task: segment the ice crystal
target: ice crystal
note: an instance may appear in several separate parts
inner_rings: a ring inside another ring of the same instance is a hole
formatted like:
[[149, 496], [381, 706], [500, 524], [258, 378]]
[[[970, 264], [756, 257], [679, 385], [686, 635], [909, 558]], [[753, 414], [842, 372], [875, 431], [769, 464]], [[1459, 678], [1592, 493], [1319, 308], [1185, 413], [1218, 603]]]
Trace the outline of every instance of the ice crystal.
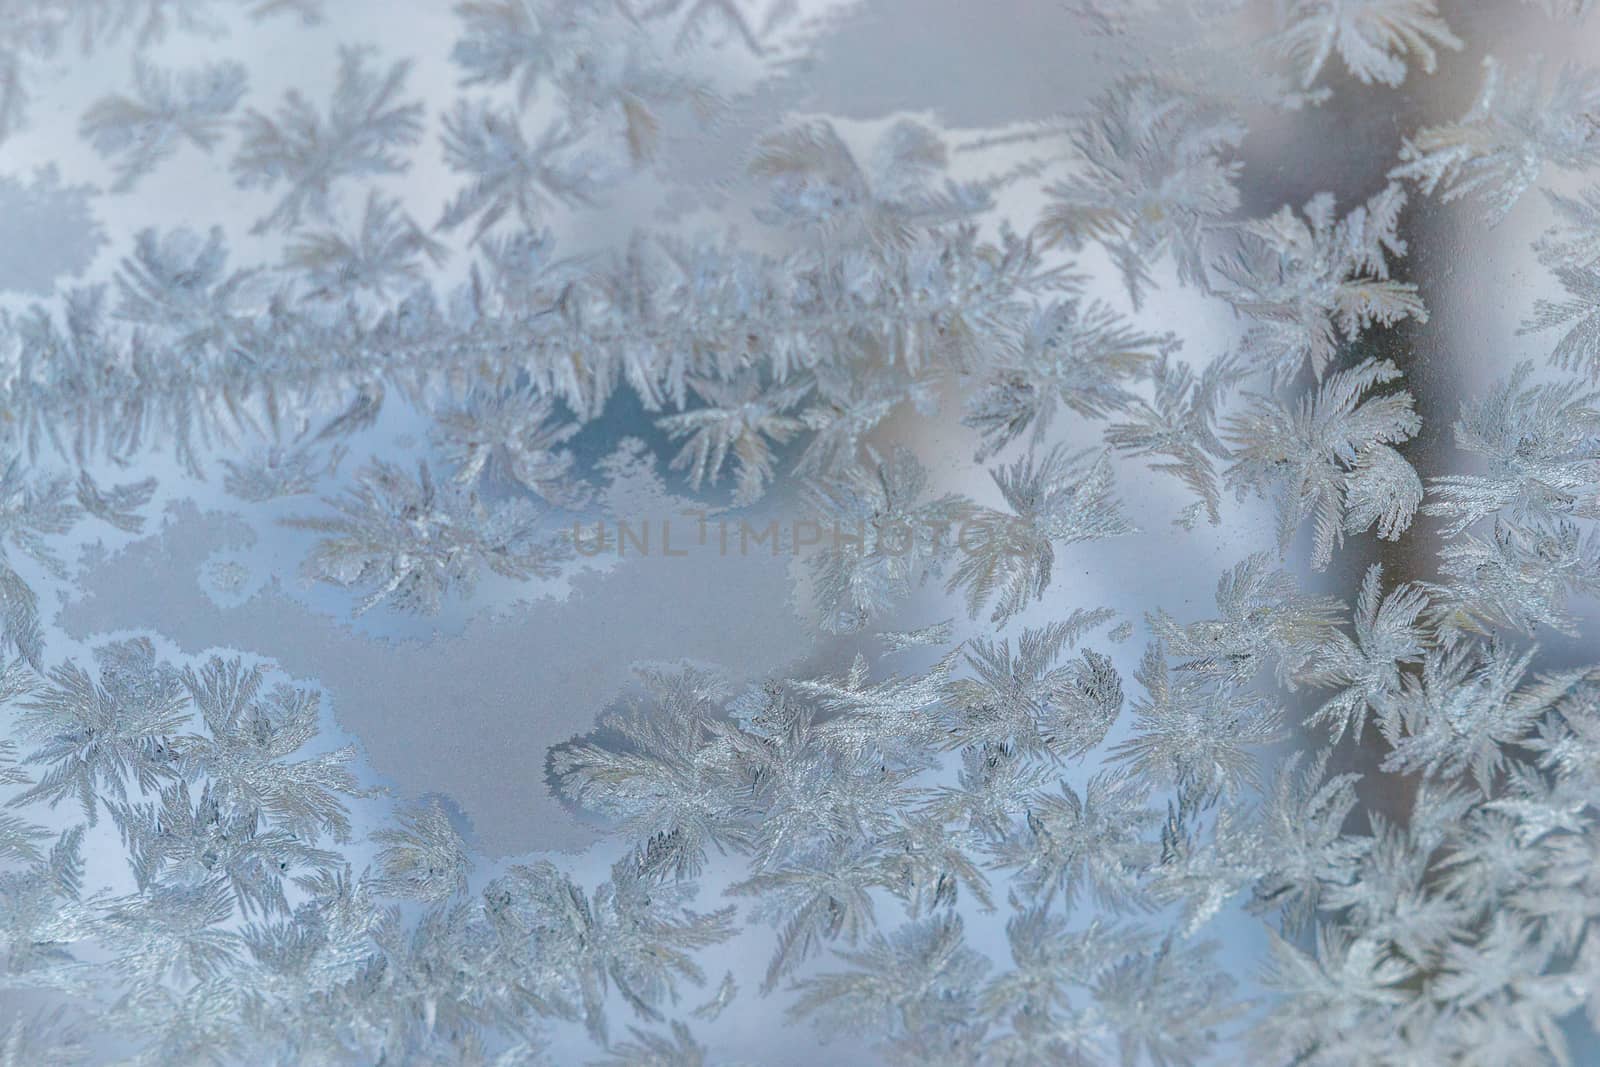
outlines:
[[979, 460], [1002, 450], [1026, 434], [1032, 444], [1043, 442], [1059, 408], [1080, 416], [1097, 417], [1127, 409], [1136, 399], [1121, 383], [1139, 376], [1172, 341], [1135, 332], [1108, 308], [1094, 303], [1080, 308], [1077, 301], [1065, 301], [1045, 309], [1027, 331], [1019, 350], [991, 368], [985, 388], [969, 401], [964, 422], [983, 433], [985, 441]]
[[1420, 427], [1409, 392], [1400, 391], [1364, 398], [1364, 392], [1401, 376], [1392, 362], [1371, 360], [1329, 376], [1315, 392], [1292, 407], [1274, 398], [1256, 397], [1250, 408], [1225, 427], [1235, 460], [1225, 473], [1228, 483], [1240, 491], [1272, 492], [1277, 498], [1280, 546], [1286, 551], [1302, 521], [1313, 521], [1313, 567], [1325, 567], [1347, 532], [1357, 534], [1377, 522], [1380, 536], [1393, 540], [1408, 527], [1423, 496], [1422, 480], [1392, 445], [1404, 442]]
[[880, 460], [873, 472], [855, 470], [846, 476], [814, 483], [810, 490], [819, 511], [835, 525], [824, 534], [820, 528], [815, 532], [820, 547], [808, 561], [815, 575], [815, 595], [826, 629], [848, 632], [859, 629], [909, 595], [951, 555], [958, 525], [971, 511], [971, 503], [951, 493], [926, 501], [928, 473], [912, 452], [898, 448], [889, 458]]
[[1131, 532], [1133, 526], [1123, 517], [1112, 491], [1112, 469], [1106, 457], [1067, 453], [1059, 445], [1038, 461], [1031, 455], [989, 472], [1011, 510], [980, 509], [970, 516], [972, 547], [966, 551], [949, 579], [949, 589], [964, 589], [969, 612], [974, 616], [998, 593], [991, 619], [1000, 623], [1042, 595], [1050, 580], [1056, 544], [1111, 537]]
[[281, 181], [287, 188], [277, 206], [256, 224], [255, 229], [297, 228], [307, 215], [318, 219], [329, 216], [333, 183], [345, 179], [398, 172], [407, 164], [395, 151], [420, 139], [422, 104], [399, 102], [410, 65], [402, 60], [380, 75], [368, 69], [368, 52], [351, 48], [341, 52], [338, 82], [325, 119], [301, 93], [291, 90], [275, 117], [252, 110], [244, 118], [242, 146], [232, 165], [241, 186], [274, 189]]
[[452, 229], [476, 218], [474, 238], [481, 238], [510, 213], [526, 228], [540, 224], [546, 205], [587, 202], [592, 194], [594, 160], [561, 157], [578, 142], [575, 132], [554, 124], [529, 143], [515, 114], [462, 104], [446, 121], [445, 149], [451, 168], [471, 176], [471, 182], [445, 207], [439, 225]]
[[956, 737], [964, 745], [1005, 745], [1021, 752], [1048, 753], [1055, 758], [1078, 756], [1099, 744], [1122, 708], [1123, 696], [1119, 677], [1109, 659], [1086, 649], [1074, 663], [1056, 666], [1066, 646], [1076, 641], [1083, 630], [1103, 620], [1107, 613], [1076, 612], [1073, 617], [1040, 630], [1024, 630], [1013, 655], [1009, 639], [996, 644], [981, 640], [973, 641], [964, 654], [974, 674], [950, 683], [949, 698], [957, 717]]
[[1595, 517], [1594, 486], [1600, 479], [1600, 394], [1587, 391], [1574, 381], [1526, 386], [1534, 367], [1522, 363], [1496, 392], [1467, 403], [1454, 427], [1457, 448], [1483, 456], [1489, 464], [1486, 474], [1441, 476], [1429, 488], [1435, 499], [1423, 511], [1451, 519], [1445, 533], [1456, 536], [1484, 519], [1506, 510], [1519, 520], [1556, 520], [1562, 516]]
[[690, 384], [706, 405], [690, 412], [664, 417], [659, 425], [675, 438], [689, 438], [673, 462], [674, 467], [689, 469], [691, 485], [698, 489], [703, 482], [715, 484], [730, 456], [734, 460], [737, 483], [735, 503], [748, 504], [759, 498], [775, 470], [769, 442], [784, 444], [804, 426], [802, 420], [786, 413], [803, 400], [807, 387], [794, 385], [765, 389], [753, 373], [728, 382], [695, 380]]
[[1405, 665], [1418, 662], [1424, 650], [1425, 630], [1418, 622], [1429, 604], [1425, 593], [1414, 586], [1402, 585], [1386, 594], [1382, 592], [1382, 567], [1374, 564], [1364, 577], [1356, 604], [1353, 639], [1341, 632], [1334, 632], [1314, 653], [1301, 679], [1319, 687], [1339, 688], [1317, 712], [1317, 720], [1330, 724], [1332, 742], [1337, 743], [1347, 730], [1354, 733], [1358, 742], [1370, 713], [1387, 707], [1390, 699], [1399, 693]]
[[1241, 121], [1227, 110], [1201, 102], [1156, 80], [1137, 79], [1100, 98], [1095, 114], [1073, 132], [1073, 145], [1086, 170], [1046, 190], [1051, 200], [1040, 222], [1045, 236], [1077, 248], [1090, 239], [1104, 243], [1115, 259], [1136, 305], [1151, 282], [1150, 265], [1163, 254], [1171, 253], [1181, 280], [1203, 286], [1207, 279], [1205, 240], [1208, 230], [1221, 224], [1239, 204], [1235, 183], [1240, 166], [1230, 158], [1245, 134]]
[[1221, 496], [1214, 461], [1230, 457], [1227, 447], [1218, 438], [1215, 424], [1219, 407], [1227, 392], [1243, 376], [1231, 360], [1224, 358], [1210, 362], [1198, 377], [1188, 365], [1163, 358], [1152, 372], [1153, 400], [1138, 398], [1123, 414], [1131, 420], [1110, 425], [1105, 436], [1109, 444], [1132, 455], [1163, 457], [1151, 467], [1179, 478], [1199, 499], [1213, 525], [1220, 523]]
[[170, 668], [157, 662], [150, 642], [140, 639], [105, 647], [99, 654], [101, 677], [99, 681], [72, 663], [49, 672], [46, 686], [22, 707], [21, 733], [39, 745], [27, 758], [48, 768], [33, 787], [13, 799], [14, 804], [45, 798], [53, 804], [69, 798], [79, 802], [91, 826], [95, 823], [103, 787], [119, 800], [126, 797], [129, 783], [144, 791], [170, 775], [177, 756], [172, 740], [186, 703], [180, 679]]
[[1406, 78], [1406, 55], [1413, 52], [1423, 72], [1433, 74], [1437, 61], [1437, 49], [1461, 49], [1462, 42], [1439, 16], [1433, 0], [1301, 0], [1291, 6], [1278, 42], [1288, 59], [1304, 70], [1303, 83], [1307, 89], [1314, 83], [1332, 53], [1336, 52], [1350, 73], [1363, 82], [1397, 85]]
[[357, 488], [327, 502], [341, 513], [337, 518], [306, 517], [287, 520], [291, 525], [329, 535], [319, 542], [307, 560], [307, 573], [316, 579], [351, 588], [376, 586], [355, 607], [359, 614], [386, 600], [416, 612], [437, 612], [445, 592], [471, 589], [483, 567], [514, 578], [547, 573], [571, 547], [553, 538], [538, 539], [532, 513], [510, 504], [491, 510], [470, 493], [451, 483], [436, 485], [425, 462], [415, 476], [377, 460], [360, 474]]
[[1342, 342], [1353, 341], [1375, 325], [1388, 326], [1406, 318], [1425, 323], [1427, 313], [1414, 285], [1390, 279], [1387, 255], [1404, 255], [1406, 248], [1396, 229], [1405, 198], [1398, 185], [1391, 185], [1339, 220], [1332, 197], [1325, 194], [1312, 199], [1304, 208], [1304, 221], [1286, 206], [1267, 219], [1251, 222], [1239, 229], [1237, 250], [1217, 263], [1217, 272], [1228, 282], [1222, 296], [1255, 322], [1246, 339], [1246, 355], [1251, 361], [1271, 370], [1276, 381], [1289, 382], [1307, 362], [1316, 378], [1322, 379]]
[[366, 291], [380, 299], [388, 297], [391, 286], [401, 290], [422, 282], [426, 263], [438, 264], [444, 257], [444, 246], [427, 235], [394, 201], [386, 200], [374, 192], [369, 194], [358, 233], [350, 234], [334, 230], [304, 232], [287, 251], [287, 262], [306, 272], [306, 280], [313, 288], [310, 295], [325, 299], [340, 299]]
[[84, 115], [80, 129], [102, 155], [123, 157], [117, 164], [118, 178], [113, 189], [126, 192], [176, 151], [181, 138], [208, 152], [221, 139], [226, 119], [246, 92], [246, 71], [239, 64], [223, 63], [181, 73], [177, 77], [140, 61], [135, 68], [136, 96], [113, 95], [96, 102]]
[[1582, 169], [1600, 162], [1600, 141], [1591, 114], [1600, 103], [1600, 79], [1592, 72], [1567, 64], [1547, 79], [1539, 68], [1509, 75], [1494, 57], [1486, 57], [1483, 86], [1471, 109], [1457, 122], [1423, 129], [1403, 146], [1394, 176], [1415, 180], [1427, 194], [1439, 188], [1447, 201], [1471, 194], [1485, 200], [1493, 222], [1503, 218], [1521, 196], [1540, 177], [1546, 164], [1566, 169]]

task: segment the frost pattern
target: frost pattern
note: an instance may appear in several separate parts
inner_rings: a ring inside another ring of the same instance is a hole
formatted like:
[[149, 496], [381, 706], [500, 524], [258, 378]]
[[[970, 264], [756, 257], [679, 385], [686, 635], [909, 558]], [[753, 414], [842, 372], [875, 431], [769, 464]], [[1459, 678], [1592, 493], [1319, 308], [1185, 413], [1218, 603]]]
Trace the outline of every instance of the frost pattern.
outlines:
[[[1267, 204], [1255, 128], [1435, 74], [1465, 42], [1428, 0], [1304, 0], [1260, 16], [1245, 4], [1082, 4], [1054, 12], [1064, 40], [1092, 31], [1115, 69], [1058, 116], [957, 131], [929, 112], [862, 118], [787, 110], [766, 129], [740, 125], [853, 16], [788, 2], [463, 0], [434, 55], [326, 48], [325, 89], [250, 94], [264, 72], [232, 43], [255, 17], [342, 18], [308, 0], [0, 0], [0, 135], [25, 139], [76, 46], [133, 79], [80, 114], [83, 166], [127, 203], [214, 152], [251, 224], [143, 227], [86, 283], [0, 319], [0, 705], [0, 984], [27, 1009], [0, 1017], [0, 1061], [19, 1064], [702, 1064], [728, 1061], [729, 1021], [756, 1003], [791, 1026], [770, 1045], [842, 1040], [841, 1062], [978, 1065], [1243, 1063], [1584, 1063], [1600, 1021], [1599, 882], [1600, 666], [1541, 652], [1536, 639], [1581, 637], [1600, 587], [1600, 192], [1533, 186], [1600, 167], [1600, 81], [1582, 68], [1490, 61], [1481, 97], [1459, 121], [1417, 124], [1353, 200], [1310, 189]], [[295, 548], [307, 599], [398, 628], [524, 608], [649, 533], [604, 525], [630, 477], [645, 504], [758, 526], [761, 549], [794, 554], [795, 602], [834, 652], [746, 685], [704, 662], [635, 663], [636, 683], [582, 734], [525, 757], [526, 790], [548, 787], [603, 835], [591, 854], [489, 857], [454, 800], [380, 785], [317, 682], [232, 649], [185, 655], [156, 633], [70, 641], [53, 614], [89, 557], [144, 535], [161, 504], [206, 493]], [[1518, 362], [1452, 414], [1448, 465], [1419, 462], [1435, 411], [1416, 371], [1434, 277], [1410, 236], [1468, 196], [1495, 222], [1531, 203], [1554, 221], [1532, 248], [1564, 295], [1519, 309], [1526, 336], [1552, 337], [1549, 368]], [[1099, 560], [1202, 543], [1201, 516], [1229, 536], [1212, 608], [1170, 601], [1102, 607], [1074, 580]], [[746, 165], [708, 191], [676, 188], [675, 167], [720, 136]], [[80, 217], [91, 191], [45, 170], [11, 199]], [[199, 67], [158, 67], [153, 48], [170, 34], [211, 34], [218, 54]], [[1198, 307], [1233, 325], [1226, 352], [1205, 351], [1168, 309]], [[1266, 960], [1241, 960], [1226, 942], [1258, 923]], [[1263, 499], [1276, 514], [1266, 546], [1248, 520]]]

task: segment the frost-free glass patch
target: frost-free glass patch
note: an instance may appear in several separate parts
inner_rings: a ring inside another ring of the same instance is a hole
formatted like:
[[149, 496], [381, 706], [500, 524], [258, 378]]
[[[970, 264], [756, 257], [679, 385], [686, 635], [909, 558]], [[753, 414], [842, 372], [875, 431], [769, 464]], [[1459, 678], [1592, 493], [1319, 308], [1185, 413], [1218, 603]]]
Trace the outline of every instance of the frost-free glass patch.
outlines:
[[0, 1064], [215, 1065], [1376, 1065], [1598, 1063], [1600, 863], [1600, 26], [1585, 1], [1187, 0], [0, 0]]

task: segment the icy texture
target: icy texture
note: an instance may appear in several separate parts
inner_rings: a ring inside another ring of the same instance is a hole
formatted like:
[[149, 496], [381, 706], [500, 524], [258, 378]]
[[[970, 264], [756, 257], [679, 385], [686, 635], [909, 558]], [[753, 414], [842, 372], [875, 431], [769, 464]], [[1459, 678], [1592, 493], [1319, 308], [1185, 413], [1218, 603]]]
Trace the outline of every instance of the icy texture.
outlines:
[[1600, 76], [1587, 6], [1363, 0], [967, 4], [967, 0], [439, 0], [0, 0], [0, 1064], [957, 1064], [1583, 1064], [1600, 1060], [1600, 662]]

